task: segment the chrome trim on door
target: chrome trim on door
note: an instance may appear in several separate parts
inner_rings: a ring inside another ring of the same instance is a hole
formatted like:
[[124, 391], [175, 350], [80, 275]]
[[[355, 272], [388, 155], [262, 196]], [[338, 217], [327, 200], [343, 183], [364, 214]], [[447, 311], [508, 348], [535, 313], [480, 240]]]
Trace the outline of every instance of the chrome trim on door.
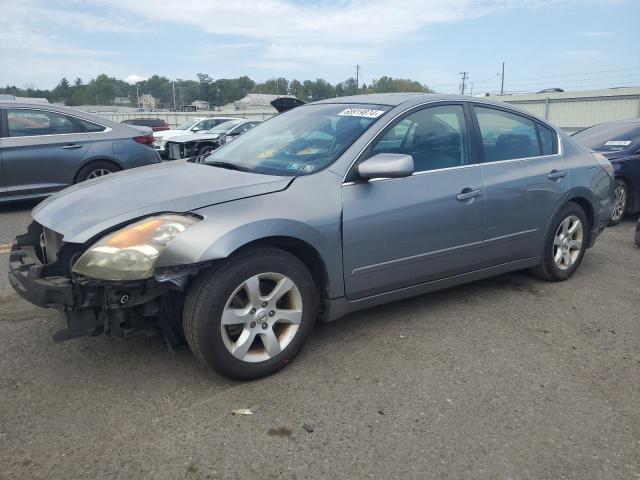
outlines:
[[481, 245], [483, 241], [479, 241], [470, 243], [433, 251], [378, 263], [353, 269], [351, 273], [353, 275], [359, 275], [373, 272], [406, 264], [415, 263], [428, 259], [440, 257], [459, 253], [471, 250]]

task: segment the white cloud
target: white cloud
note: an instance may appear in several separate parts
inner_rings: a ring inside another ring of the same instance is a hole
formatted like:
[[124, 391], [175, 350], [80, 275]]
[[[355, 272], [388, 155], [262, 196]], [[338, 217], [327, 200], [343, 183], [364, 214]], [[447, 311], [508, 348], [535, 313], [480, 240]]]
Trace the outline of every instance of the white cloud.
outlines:
[[124, 80], [129, 83], [134, 84], [138, 82], [144, 81], [148, 79], [150, 77], [146, 76], [134, 74], [132, 74], [125, 77]]
[[[18, 2], [3, 2], [0, 18], [0, 56], [3, 60], [19, 53], [33, 64], [40, 62], [49, 70], [74, 62], [68, 59], [75, 58], [76, 71], [84, 77], [100, 65], [106, 66], [105, 73], [123, 78], [132, 76], [133, 65], [124, 65], [122, 59], [129, 51], [117, 52], [115, 46], [93, 49], [70, 41], [67, 33], [96, 32], [119, 34], [135, 34], [161, 31], [170, 32], [178, 27], [185, 27], [205, 35], [204, 41], [185, 49], [183, 59], [187, 62], [215, 65], [220, 72], [228, 67], [231, 59], [238, 59], [233, 68], [252, 67], [272, 72], [276, 68], [292, 70], [314, 67], [351, 65], [366, 61], [372, 65], [394, 55], [387, 47], [391, 44], [400, 45], [429, 37], [428, 29], [431, 25], [467, 21], [513, 8], [537, 8], [576, 2], [576, 0], [429, 0], [319, 0], [315, 2], [299, 2], [292, 0], [220, 0], [216, 1], [194, 0], [95, 0], [90, 4], [80, 0], [22, 0]], [[0, 77], [6, 75], [9, 81], [51, 82], [58, 80], [51, 76], [40, 78], [22, 68], [15, 68], [12, 73], [0, 68]], [[142, 44], [132, 42], [131, 48], [152, 53], [154, 37], [145, 37]], [[57, 77], [70, 74], [59, 67]]]

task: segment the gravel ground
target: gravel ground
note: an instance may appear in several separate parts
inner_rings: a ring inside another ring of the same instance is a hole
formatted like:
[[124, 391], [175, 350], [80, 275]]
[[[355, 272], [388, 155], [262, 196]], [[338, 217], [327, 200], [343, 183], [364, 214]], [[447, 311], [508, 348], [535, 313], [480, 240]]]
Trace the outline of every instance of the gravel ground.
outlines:
[[[121, 343], [101, 336], [54, 344], [50, 337], [62, 324], [61, 314], [32, 307], [14, 295], [3, 274], [0, 283], [0, 479], [87, 479], [322, 478], [625, 479], [640, 478], [640, 300], [638, 294], [640, 251], [633, 247], [633, 223], [628, 221], [605, 232], [570, 282], [549, 284], [519, 272], [364, 311], [331, 324], [318, 326], [298, 359], [278, 375], [248, 383], [232, 382], [207, 370], [185, 349], [170, 354], [160, 337], [137, 338]], [[29, 203], [0, 207], [0, 244], [26, 228]], [[252, 416], [232, 416], [231, 411], [240, 408], [252, 409]]]

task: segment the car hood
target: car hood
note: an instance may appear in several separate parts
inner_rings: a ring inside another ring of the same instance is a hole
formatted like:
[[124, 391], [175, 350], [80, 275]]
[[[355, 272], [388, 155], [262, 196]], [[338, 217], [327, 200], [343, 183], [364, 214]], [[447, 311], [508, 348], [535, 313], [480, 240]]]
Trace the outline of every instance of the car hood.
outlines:
[[292, 177], [272, 176], [225, 169], [204, 164], [197, 164], [184, 161], [175, 161], [127, 170], [96, 179], [83, 182], [56, 193], [34, 208], [31, 215], [38, 223], [62, 235], [65, 242], [84, 243], [102, 232], [111, 228], [145, 216], [161, 212], [185, 212], [206, 206], [284, 190], [291, 183]]
[[189, 130], [188, 130], [169, 129], [171, 130], [166, 130], [155, 132], [153, 132], [153, 135], [156, 140], [165, 140], [168, 138], [181, 135], [185, 135], [189, 133]]
[[222, 135], [218, 133], [213, 134], [209, 133], [210, 134], [204, 133], [196, 133], [198, 134], [180, 135], [171, 137], [171, 142], [180, 143], [185, 143], [194, 141], [215, 140], [219, 138]]

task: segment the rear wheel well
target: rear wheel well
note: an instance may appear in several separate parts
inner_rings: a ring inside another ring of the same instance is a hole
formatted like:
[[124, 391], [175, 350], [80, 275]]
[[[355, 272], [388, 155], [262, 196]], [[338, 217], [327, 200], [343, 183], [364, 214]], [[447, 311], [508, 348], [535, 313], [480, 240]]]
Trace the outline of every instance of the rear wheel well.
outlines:
[[587, 231], [588, 238], [590, 242], [590, 240], [595, 223], [595, 213], [593, 207], [590, 202], [586, 199], [582, 197], [576, 197], [569, 199], [567, 203], [572, 202], [578, 204], [582, 208], [585, 213], [589, 225]]
[[97, 158], [89, 161], [84, 164], [79, 168], [74, 177], [74, 183], [78, 183], [79, 178], [81, 173], [93, 164], [100, 163], [109, 163], [114, 167], [114, 171], [119, 171], [123, 169], [119, 164], [113, 161], [108, 159]]
[[321, 298], [320, 307], [322, 310], [322, 305], [328, 297], [328, 274], [324, 263], [317, 250], [309, 244], [299, 239], [293, 237], [279, 236], [261, 238], [244, 245], [233, 252], [228, 258], [257, 246], [269, 246], [283, 250], [293, 255], [297, 258], [306, 266], [313, 277], [317, 287], [318, 292]]

